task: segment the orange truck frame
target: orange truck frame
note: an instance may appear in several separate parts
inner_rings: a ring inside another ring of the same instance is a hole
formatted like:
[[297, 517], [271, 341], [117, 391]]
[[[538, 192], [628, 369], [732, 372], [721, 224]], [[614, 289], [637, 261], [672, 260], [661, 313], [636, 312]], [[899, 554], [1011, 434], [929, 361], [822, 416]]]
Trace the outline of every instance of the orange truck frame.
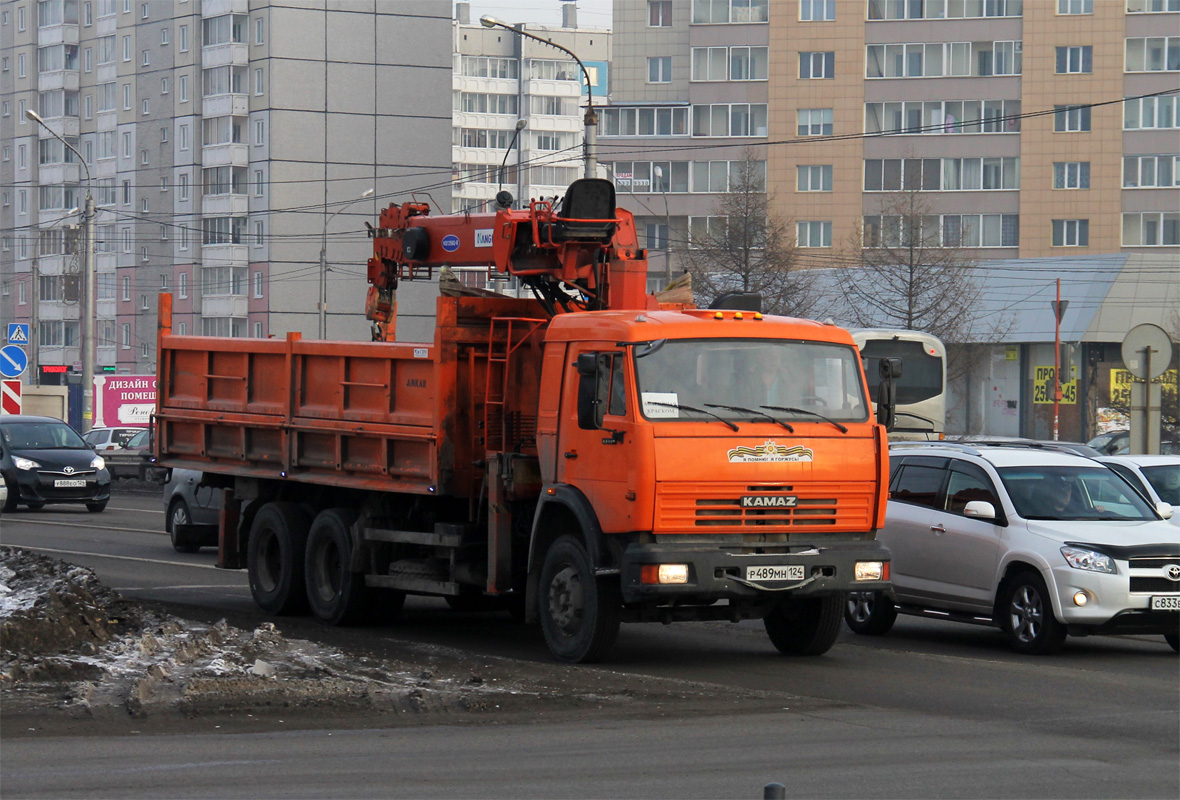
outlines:
[[[255, 604], [272, 615], [309, 611], [330, 625], [399, 612], [407, 594], [443, 595], [456, 608], [495, 602], [540, 625], [553, 656], [568, 663], [599, 660], [613, 644], [621, 622], [762, 619], [774, 647], [786, 655], [821, 655], [836, 641], [848, 591], [880, 591], [888, 585], [889, 555], [874, 537], [884, 518], [888, 469], [887, 402], [874, 420], [858, 351], [849, 333], [833, 325], [735, 310], [664, 306], [643, 291], [645, 253], [636, 246], [632, 216], [614, 206], [613, 186], [602, 180], [572, 184], [560, 209], [541, 203], [488, 215], [431, 216], [415, 203], [386, 209], [374, 234], [368, 307], [376, 342], [181, 337], [171, 333], [171, 297], [161, 296], [156, 456], [159, 466], [202, 470], [204, 482], [225, 491], [217, 529], [177, 525], [173, 544], [218, 544], [220, 567], [247, 569]], [[392, 342], [397, 280], [420, 277], [445, 263], [472, 263], [478, 258], [532, 287], [536, 300], [493, 296], [440, 296], [433, 343]], [[491, 239], [494, 255], [463, 249]]]

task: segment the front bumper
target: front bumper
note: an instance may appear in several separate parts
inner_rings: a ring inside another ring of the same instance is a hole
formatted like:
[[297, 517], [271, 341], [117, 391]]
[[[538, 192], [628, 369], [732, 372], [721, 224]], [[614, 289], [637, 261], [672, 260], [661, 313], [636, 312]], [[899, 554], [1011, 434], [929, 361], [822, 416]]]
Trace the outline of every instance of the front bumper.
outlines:
[[[16, 502], [27, 504], [91, 503], [109, 500], [111, 479], [106, 469], [98, 471], [79, 474], [70, 478], [58, 473], [44, 474], [36, 470], [15, 470], [7, 475], [9, 491], [15, 493]], [[54, 485], [58, 479], [85, 480], [86, 485], [82, 487], [59, 487]]]
[[[620, 567], [624, 603], [642, 603], [709, 604], [722, 600], [756, 603], [775, 602], [783, 596], [810, 597], [839, 594], [850, 591], [880, 591], [888, 589], [888, 580], [855, 581], [854, 566], [860, 561], [888, 562], [891, 556], [885, 546], [875, 540], [793, 547], [790, 552], [755, 553], [737, 544], [725, 545], [631, 544], [623, 552]], [[688, 582], [683, 584], [649, 584], [641, 581], [642, 566], [660, 564], [688, 564]], [[804, 573], [803, 581], [746, 581], [746, 567], [802, 565]]]
[[[1052, 571], [1061, 618], [1072, 635], [1104, 634], [1180, 634], [1180, 611], [1151, 611], [1151, 597], [1180, 595], [1180, 591], [1132, 592], [1129, 586], [1129, 570], [1125, 562], [1118, 561], [1117, 566], [1120, 572], [1113, 574], [1090, 572], [1066, 567], [1055, 567]], [[1086, 594], [1085, 606], [1078, 606], [1073, 599], [1079, 592]]]

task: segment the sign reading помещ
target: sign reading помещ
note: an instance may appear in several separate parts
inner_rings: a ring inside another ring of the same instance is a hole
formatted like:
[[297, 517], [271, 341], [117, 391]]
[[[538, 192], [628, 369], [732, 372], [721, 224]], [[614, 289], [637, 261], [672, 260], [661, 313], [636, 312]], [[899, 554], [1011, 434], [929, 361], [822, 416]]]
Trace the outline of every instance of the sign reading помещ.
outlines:
[[112, 375], [95, 377], [95, 417], [94, 426], [110, 427], [123, 425], [146, 426], [150, 424], [150, 418], [155, 409], [157, 379], [155, 375]]

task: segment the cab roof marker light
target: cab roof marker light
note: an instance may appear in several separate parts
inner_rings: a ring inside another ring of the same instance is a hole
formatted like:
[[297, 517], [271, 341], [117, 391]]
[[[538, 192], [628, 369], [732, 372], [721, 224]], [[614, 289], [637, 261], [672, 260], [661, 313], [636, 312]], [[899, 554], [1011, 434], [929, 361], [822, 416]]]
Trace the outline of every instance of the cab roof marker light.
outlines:
[[721, 311], [717, 311], [714, 315], [714, 319], [720, 320], [724, 319], [724, 315]]
[[743, 315], [741, 311], [737, 311], [734, 315], [734, 320], [739, 320], [743, 319]]
[[759, 312], [754, 312], [753, 319], [756, 321], [760, 321], [763, 319], [763, 315]]

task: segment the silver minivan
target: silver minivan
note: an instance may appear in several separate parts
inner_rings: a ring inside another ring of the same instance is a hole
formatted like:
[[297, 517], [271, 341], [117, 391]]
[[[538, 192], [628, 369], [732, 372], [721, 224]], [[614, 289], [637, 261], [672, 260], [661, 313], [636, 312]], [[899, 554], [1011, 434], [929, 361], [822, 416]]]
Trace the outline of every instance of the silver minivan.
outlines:
[[857, 633], [877, 636], [890, 630], [899, 612], [1000, 627], [1017, 653], [1042, 654], [1060, 650], [1068, 635], [1113, 634], [1161, 634], [1180, 653], [1180, 535], [1165, 519], [1172, 511], [1165, 503], [1154, 507], [1118, 474], [1090, 458], [1022, 444], [929, 444], [898, 444], [890, 447], [891, 481], [885, 526], [877, 536], [892, 552], [890, 593], [851, 593], [845, 610], [846, 623]]

